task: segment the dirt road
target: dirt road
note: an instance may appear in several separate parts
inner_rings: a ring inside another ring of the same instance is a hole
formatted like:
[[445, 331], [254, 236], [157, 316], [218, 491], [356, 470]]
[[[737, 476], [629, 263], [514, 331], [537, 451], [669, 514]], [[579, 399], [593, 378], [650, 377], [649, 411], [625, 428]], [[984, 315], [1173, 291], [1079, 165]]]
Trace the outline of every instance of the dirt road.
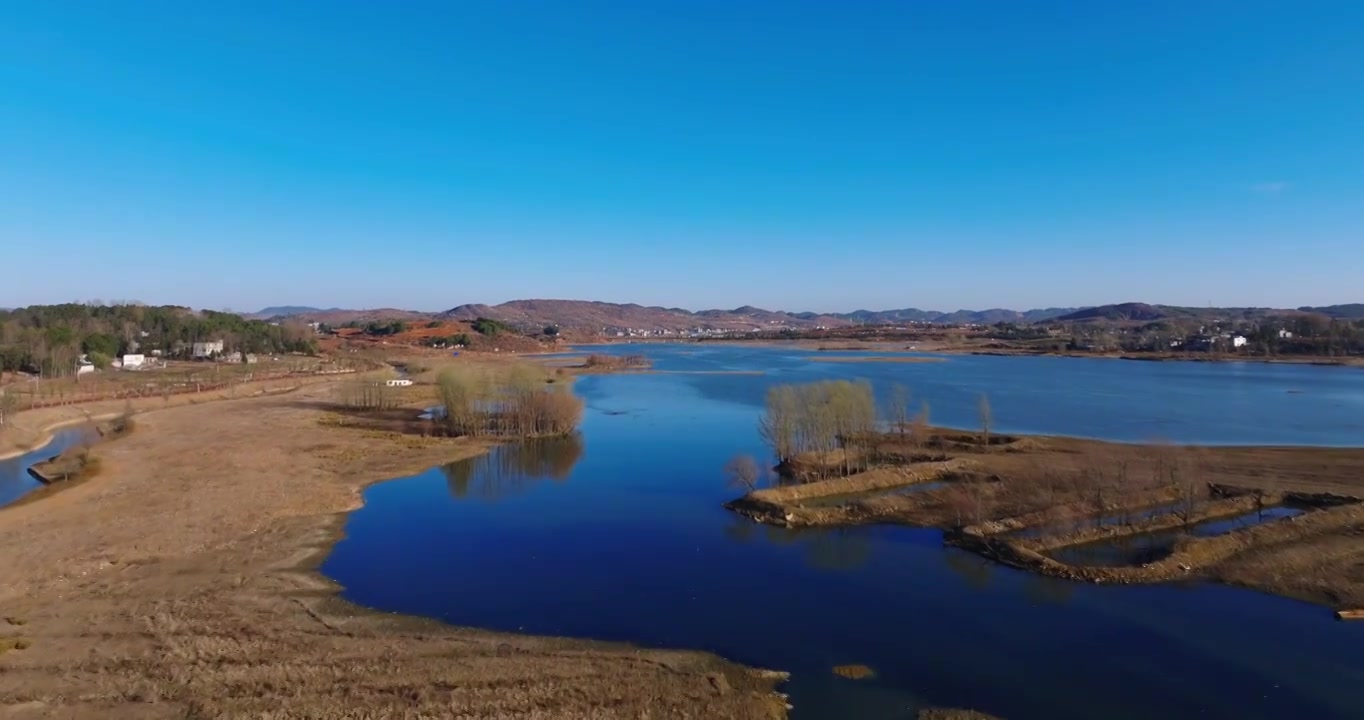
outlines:
[[[96, 448], [103, 470], [96, 479], [39, 501], [0, 510], [0, 697], [0, 717], [157, 718], [216, 717], [291, 718], [461, 717], [466, 718], [784, 718], [784, 703], [772, 693], [773, 679], [700, 652], [650, 650], [453, 628], [427, 620], [368, 612], [336, 599], [336, 587], [314, 572], [368, 483], [484, 451], [470, 442], [395, 436], [326, 424], [318, 404], [333, 398], [332, 383], [317, 383], [288, 394], [141, 409], [131, 436]], [[119, 409], [88, 408], [94, 415]]]

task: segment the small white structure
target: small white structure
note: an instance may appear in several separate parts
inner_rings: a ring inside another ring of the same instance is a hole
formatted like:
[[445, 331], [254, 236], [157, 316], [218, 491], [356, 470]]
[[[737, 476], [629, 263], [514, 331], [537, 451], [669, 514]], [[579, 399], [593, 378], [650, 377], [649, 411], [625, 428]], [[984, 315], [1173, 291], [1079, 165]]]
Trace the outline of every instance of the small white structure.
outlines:
[[224, 341], [219, 340], [208, 342], [194, 342], [191, 349], [193, 358], [198, 359], [212, 358], [216, 355], [221, 355], [224, 351]]
[[1231, 338], [1233, 347], [1235, 348], [1239, 348], [1244, 346], [1248, 344], [1248, 339], [1244, 336], [1240, 335], [1236, 335]]
[[89, 360], [87, 356], [83, 355], [77, 360], [76, 367], [76, 375], [78, 376], [89, 373], [94, 372], [96, 368], [93, 363]]
[[397, 379], [390, 379], [384, 382], [387, 387], [405, 387], [413, 385], [413, 381], [411, 379], [403, 378]]
[[1281, 339], [1289, 339], [1293, 338], [1293, 334], [1291, 331], [1280, 329], [1278, 332], [1278, 337]]
[[124, 354], [121, 359], [121, 367], [125, 370], [134, 370], [139, 369], [145, 364], [146, 360], [145, 355], [141, 354]]

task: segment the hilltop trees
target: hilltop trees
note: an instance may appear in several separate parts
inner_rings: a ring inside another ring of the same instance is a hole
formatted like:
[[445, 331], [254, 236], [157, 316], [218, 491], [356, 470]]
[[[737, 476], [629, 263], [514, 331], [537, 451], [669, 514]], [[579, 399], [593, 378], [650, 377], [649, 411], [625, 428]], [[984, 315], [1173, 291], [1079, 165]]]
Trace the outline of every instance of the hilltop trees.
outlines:
[[511, 327], [499, 321], [484, 317], [479, 317], [471, 323], [472, 329], [476, 332], [483, 335], [491, 337], [503, 332], [510, 332], [514, 330]]

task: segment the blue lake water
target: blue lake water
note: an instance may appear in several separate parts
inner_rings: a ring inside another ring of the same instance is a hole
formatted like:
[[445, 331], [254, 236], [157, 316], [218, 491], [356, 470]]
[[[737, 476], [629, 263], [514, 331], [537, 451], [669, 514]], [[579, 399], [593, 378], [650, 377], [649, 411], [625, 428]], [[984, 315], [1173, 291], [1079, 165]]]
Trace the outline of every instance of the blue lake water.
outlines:
[[[894, 527], [794, 531], [756, 525], [720, 507], [738, 493], [724, 484], [722, 465], [737, 452], [766, 456], [755, 429], [765, 390], [771, 384], [840, 377], [871, 379], [880, 392], [899, 381], [932, 405], [934, 423], [970, 427], [979, 393], [988, 392], [1000, 431], [1069, 434], [1133, 441], [1154, 439], [1203, 443], [1364, 444], [1364, 371], [1347, 368], [954, 356], [941, 363], [822, 363], [806, 359], [824, 354], [786, 348], [704, 345], [607, 347], [606, 352], [649, 354], [658, 373], [584, 376], [575, 388], [589, 403], [580, 439], [502, 447], [489, 456], [371, 487], [322, 571], [345, 585], [345, 598], [375, 608], [437, 617], [458, 625], [707, 650], [743, 663], [792, 672], [793, 718], [912, 718], [919, 706], [969, 706], [1010, 718], [1359, 718], [1364, 707], [1364, 626], [1335, 622], [1324, 608], [1244, 590], [1212, 585], [1105, 587], [1038, 578], [944, 546], [936, 530]], [[836, 678], [830, 668], [847, 662], [871, 665], [879, 675], [869, 682]], [[714, 373], [756, 370], [763, 375]]]
[[56, 432], [45, 445], [22, 455], [0, 460], [0, 508], [11, 503], [33, 490], [41, 487], [41, 483], [28, 473], [28, 469], [38, 463], [45, 461], [78, 444], [87, 437], [88, 429], [82, 428], [67, 428]]

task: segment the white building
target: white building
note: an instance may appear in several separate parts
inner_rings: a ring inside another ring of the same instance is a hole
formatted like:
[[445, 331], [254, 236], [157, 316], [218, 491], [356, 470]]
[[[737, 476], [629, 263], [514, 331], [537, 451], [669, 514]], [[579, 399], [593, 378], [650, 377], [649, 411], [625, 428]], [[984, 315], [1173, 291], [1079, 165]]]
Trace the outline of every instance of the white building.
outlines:
[[1236, 335], [1231, 338], [1232, 344], [1234, 348], [1239, 348], [1244, 346], [1248, 344], [1248, 339], [1244, 336], [1240, 335]]
[[1278, 331], [1278, 337], [1281, 339], [1290, 339], [1293, 337], [1293, 333], [1290, 331], [1282, 329]]
[[121, 359], [121, 367], [125, 370], [134, 370], [139, 369], [144, 365], [146, 360], [145, 355], [141, 354], [124, 354]]
[[413, 380], [405, 378], [401, 378], [399, 379], [390, 379], [384, 382], [387, 387], [405, 387], [413, 385]]
[[196, 359], [210, 358], [216, 355], [221, 355], [224, 351], [224, 341], [219, 340], [210, 342], [197, 342], [192, 344], [192, 357]]

